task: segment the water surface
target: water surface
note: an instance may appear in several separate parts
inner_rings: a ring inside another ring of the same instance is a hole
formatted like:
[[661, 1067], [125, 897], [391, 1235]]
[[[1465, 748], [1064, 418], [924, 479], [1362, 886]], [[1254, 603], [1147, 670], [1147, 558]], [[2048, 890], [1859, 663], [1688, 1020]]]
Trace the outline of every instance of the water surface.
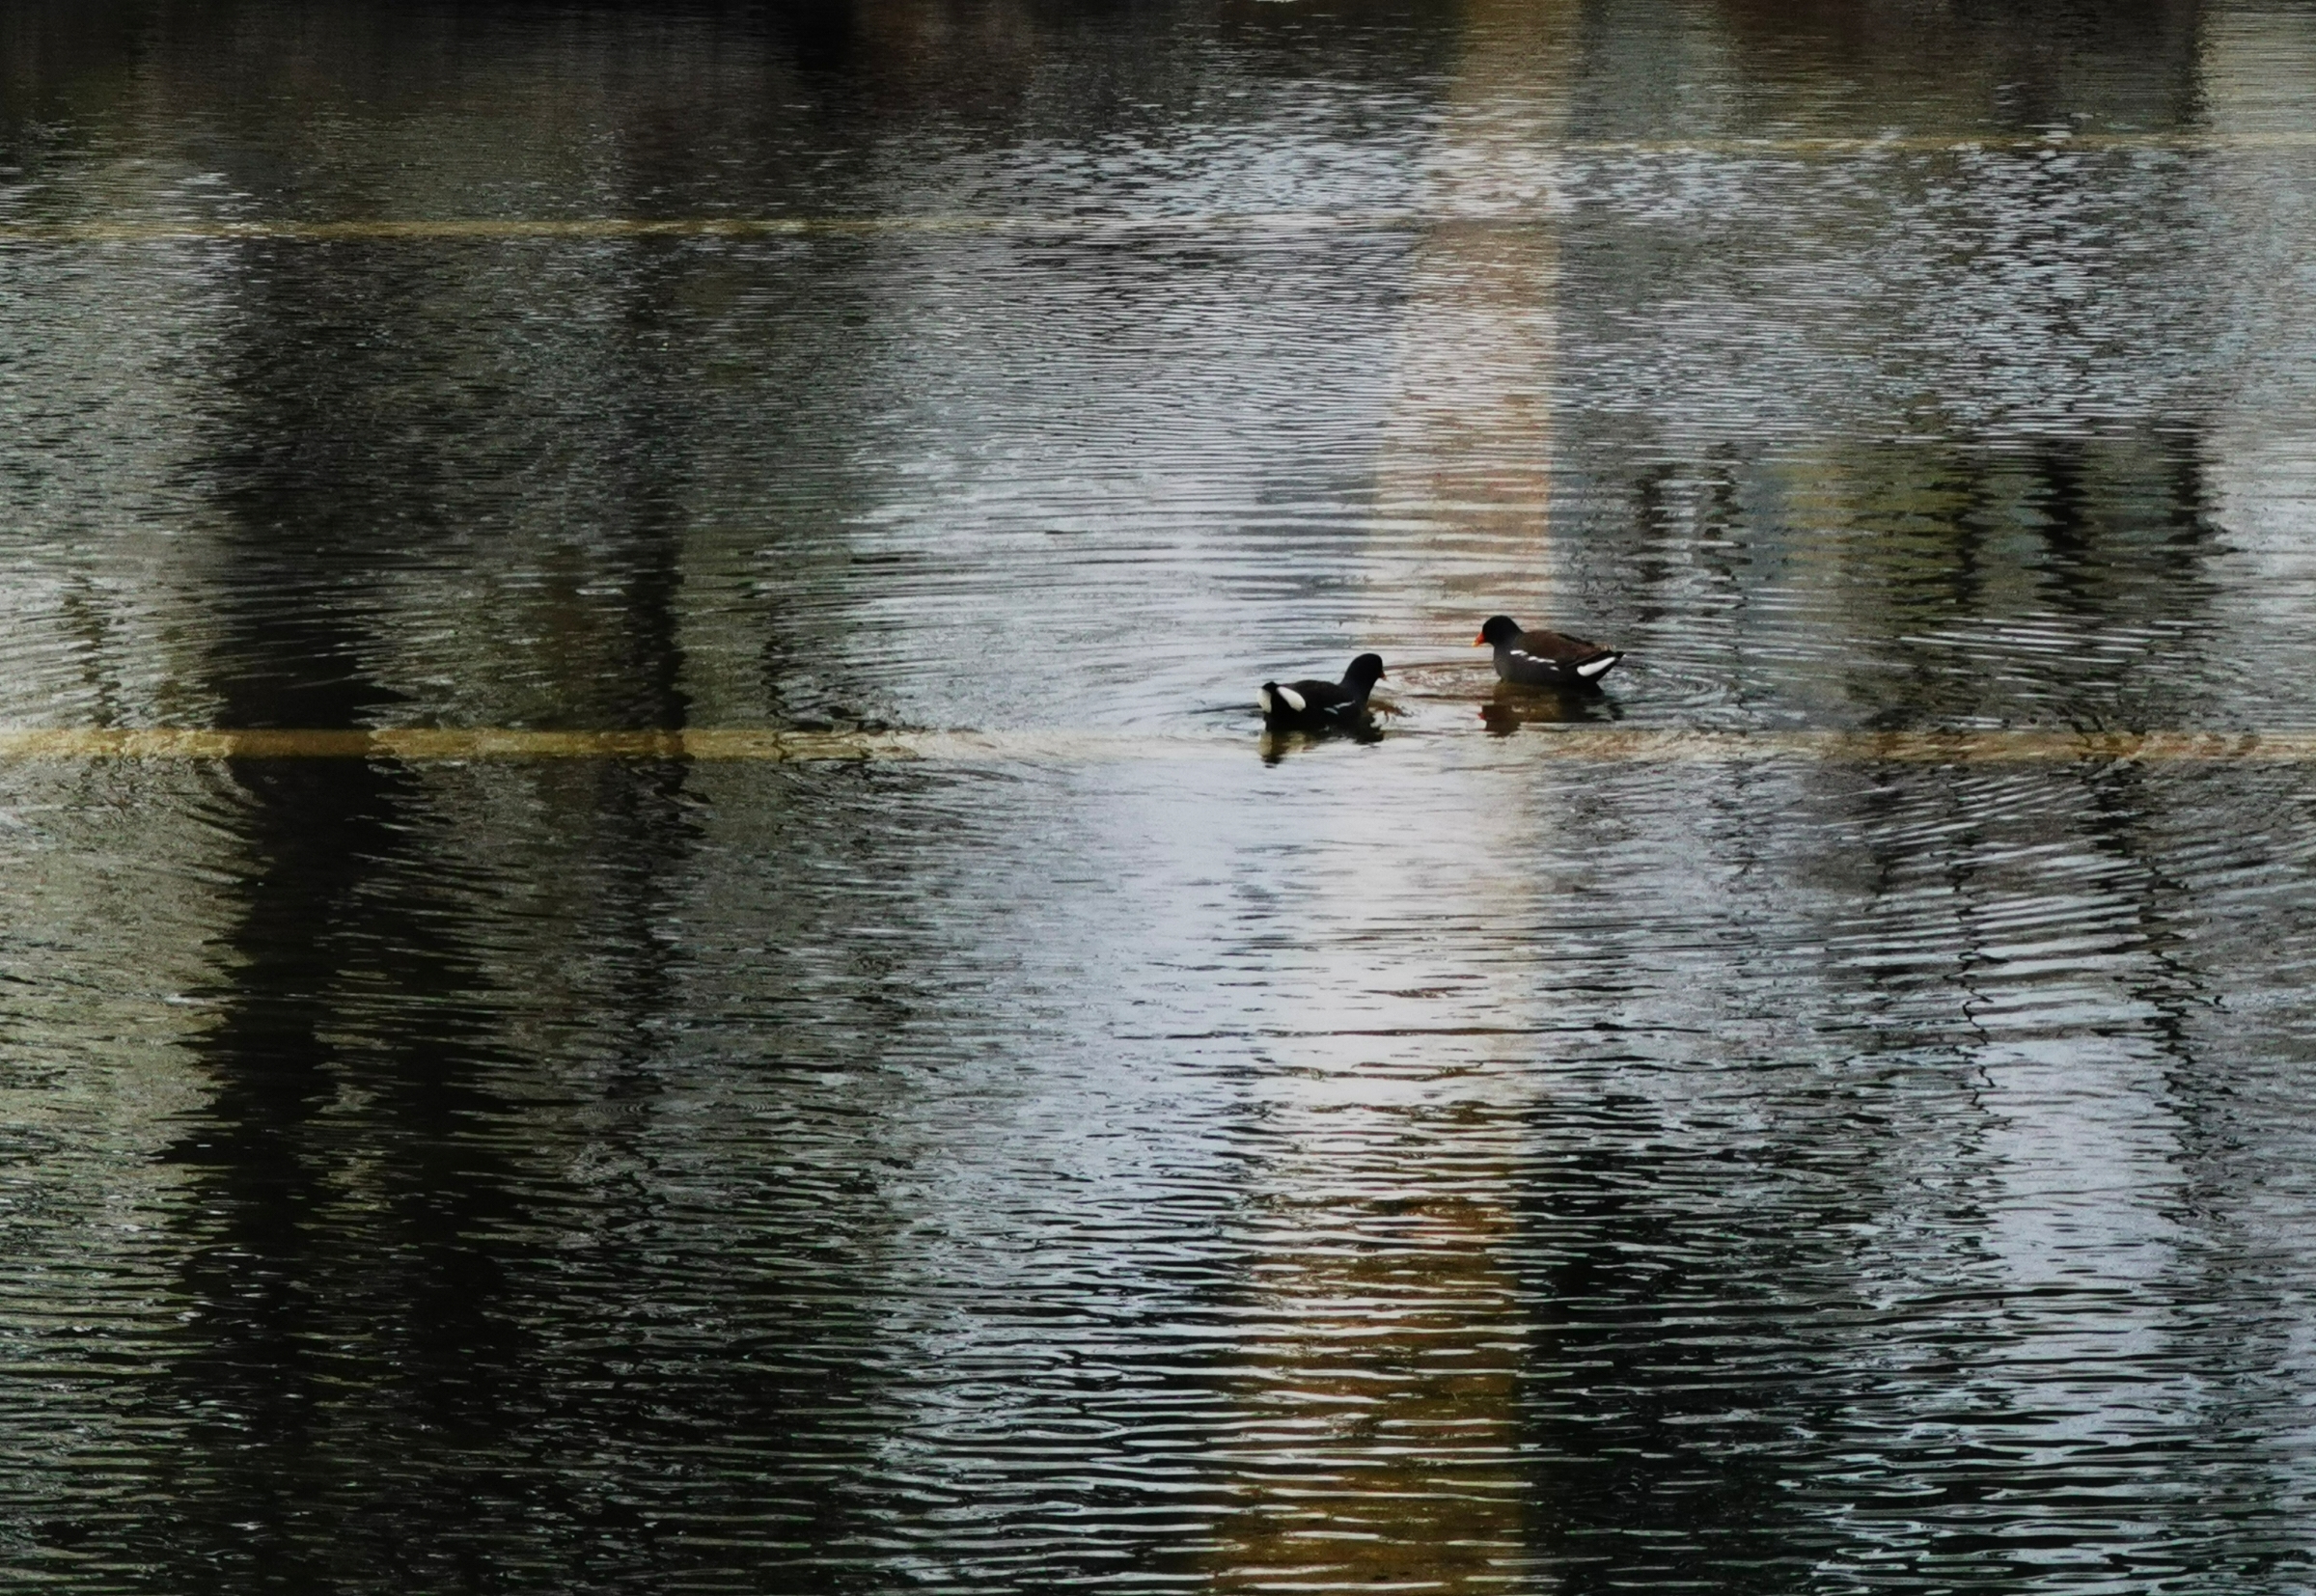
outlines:
[[[11, 7], [0, 30], [0, 837], [1, 1567], [57, 1591], [2285, 1591], [2316, 1589], [2316, 721], [2314, 17], [2288, 5], [1783, 8], [1720, 3], [829, 5], [802, 11], [153, 4]], [[1630, 649], [1596, 699], [1501, 694], [1469, 638], [1498, 610]], [[1389, 662], [1378, 739], [1265, 742], [1253, 693], [1374, 648]], [[211, 743], [207, 730], [445, 732], [445, 741]]]

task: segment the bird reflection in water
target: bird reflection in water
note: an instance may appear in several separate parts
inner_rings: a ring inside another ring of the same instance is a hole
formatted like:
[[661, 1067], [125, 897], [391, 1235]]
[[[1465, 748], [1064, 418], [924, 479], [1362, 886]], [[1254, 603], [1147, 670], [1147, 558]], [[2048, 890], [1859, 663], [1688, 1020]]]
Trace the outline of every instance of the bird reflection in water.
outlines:
[[1479, 705], [1479, 716], [1491, 735], [1508, 736], [1524, 725], [1607, 722], [1621, 718], [1616, 702], [1595, 689], [1538, 687], [1499, 681], [1491, 697]]

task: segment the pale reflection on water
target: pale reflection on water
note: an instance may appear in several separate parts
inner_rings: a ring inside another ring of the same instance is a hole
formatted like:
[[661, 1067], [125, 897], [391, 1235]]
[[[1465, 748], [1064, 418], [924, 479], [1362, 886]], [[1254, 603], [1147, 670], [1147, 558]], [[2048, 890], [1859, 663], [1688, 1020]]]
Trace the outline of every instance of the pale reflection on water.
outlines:
[[[63, 1590], [2295, 1590], [2315, 1584], [2310, 1334], [2316, 610], [2309, 16], [2247, 3], [1990, 14], [1630, 4], [1014, 6], [823, 5], [794, 17], [568, 8], [16, 7], [0, 19], [1, 876], [0, 1051], [0, 1565]], [[1502, 691], [1469, 637], [1499, 610], [1629, 648], [1603, 695]], [[1370, 736], [1262, 738], [1253, 690], [1374, 647], [1391, 671]]]

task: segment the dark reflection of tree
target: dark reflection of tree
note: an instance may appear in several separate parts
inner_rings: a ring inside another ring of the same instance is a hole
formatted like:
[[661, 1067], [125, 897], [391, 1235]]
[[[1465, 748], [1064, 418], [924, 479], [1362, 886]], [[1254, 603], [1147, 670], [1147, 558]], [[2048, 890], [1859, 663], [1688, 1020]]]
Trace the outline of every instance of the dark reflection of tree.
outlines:
[[[504, 1300], [513, 1252], [482, 1243], [513, 1217], [503, 1142], [481, 1132], [506, 1114], [488, 1080], [501, 1058], [488, 1033], [492, 982], [455, 930], [470, 908], [455, 882], [432, 880], [424, 859], [429, 815], [419, 777], [378, 762], [237, 759], [228, 766], [245, 870], [225, 892], [232, 908], [212, 1025], [197, 1045], [213, 1085], [207, 1106], [167, 1155], [188, 1169], [182, 1292], [186, 1344], [152, 1400], [185, 1431], [188, 1450], [167, 1461], [166, 1514], [145, 1527], [141, 1548], [154, 1589], [338, 1588], [352, 1570], [383, 1582], [398, 1569], [456, 1572], [456, 1549], [410, 1530], [488, 1488], [460, 1456], [523, 1402], [522, 1335]], [[377, 370], [345, 352], [342, 260], [290, 250], [251, 261], [235, 396], [212, 466], [229, 530], [219, 537], [205, 674], [229, 727], [357, 727], [391, 713], [395, 697], [372, 677], [379, 506], [395, 501], [394, 461], [357, 419]]]
[[2010, 127], [2038, 130], [2079, 113], [2120, 111], [2137, 123], [2170, 125], [2192, 115], [2196, 104], [2196, 32], [2203, 0], [2064, 0], [2024, 7], [1975, 0], [1929, 9], [1896, 0], [1720, 0], [1716, 10], [1755, 88], [1751, 105], [1766, 120], [1788, 111], [1781, 95], [1806, 96], [1828, 80], [1861, 84], [1861, 101], [1902, 124], [1913, 124], [1926, 106], [1988, 118]]
[[[183, 1349], [151, 1401], [187, 1439], [161, 1468], [169, 1509], [137, 1532], [153, 1589], [483, 1588], [524, 1562], [556, 1569], [552, 1588], [700, 1558], [651, 1525], [676, 1511], [653, 1462], [728, 1433], [803, 1441], [799, 1404], [830, 1402], [839, 1378], [770, 1379], [730, 1362], [654, 1361], [620, 1339], [653, 1319], [671, 1248], [714, 1255], [731, 1234], [653, 1235], [665, 1204], [645, 1135], [686, 956], [667, 927], [698, 829], [680, 763], [599, 761], [538, 777], [556, 866], [584, 883], [579, 923], [528, 930], [496, 921], [495, 893], [471, 865], [491, 839], [446, 833], [459, 810], [432, 776], [380, 762], [235, 760], [230, 816], [248, 863], [233, 886], [214, 1025], [200, 1043], [211, 1096], [170, 1157], [187, 1167]], [[445, 312], [461, 290], [455, 259], [388, 247], [269, 251], [251, 261], [230, 407], [210, 464], [227, 528], [217, 541], [205, 675], [226, 725], [331, 729], [393, 719], [399, 700], [377, 677], [388, 645], [388, 565], [404, 591], [430, 557], [455, 580], [460, 558], [446, 538], [496, 484], [462, 440], [524, 435], [520, 386], [432, 393], [450, 338], [487, 336]], [[582, 537], [588, 589], [617, 588], [615, 603], [572, 600], [552, 629], [563, 647], [555, 719], [588, 727], [680, 728], [689, 716], [679, 629], [686, 448], [715, 423], [684, 396], [691, 350], [666, 316], [685, 270], [680, 253], [647, 244], [623, 261], [626, 315], [604, 335], [601, 383], [562, 418], [608, 483]], [[611, 1055], [593, 1080], [613, 1156], [635, 1170], [595, 1214], [598, 1300], [573, 1305], [535, 1237], [567, 1222], [539, 1214], [529, 1105], [558, 1067], [509, 1041], [525, 1000], [488, 947], [543, 930], [566, 957], [610, 974], [582, 985]], [[771, 1456], [697, 1498], [752, 1498], [756, 1520], [797, 1534], [797, 1487]], [[410, 403], [459, 414], [437, 450], [412, 448]]]
[[[2233, 1217], [2258, 1200], [2234, 1138], [2241, 1047], [2212, 1045], [2222, 1020], [2213, 894], [2230, 873], [2276, 849], [2264, 775], [2225, 769], [2185, 776], [2126, 761], [2036, 771], [1895, 770], [1879, 773], [1850, 805], [1861, 848], [1851, 946], [1888, 945], [1889, 964], [1845, 959], [1842, 993], [1895, 1041], [1928, 1055], [1952, 1042], [1969, 1055], [1986, 1044], [1955, 1022], [1991, 1001], [2019, 1020], [2044, 987], [2055, 1012], [2079, 1012], [2106, 986], [2105, 1016], [2083, 1023], [2067, 1088], [2082, 1093], [2093, 1120], [2113, 1114], [2098, 1098], [2145, 1092], [2140, 1115], [2164, 1141], [2181, 1185], [2163, 1206], [2191, 1238], [2163, 1280], [2015, 1279], [1991, 1258], [1976, 1291], [1923, 1255], [1925, 1303], [1887, 1326], [1892, 1346], [1916, 1348], [1907, 1379], [1887, 1360], [1879, 1392], [1856, 1409], [1877, 1465], [1847, 1481], [1846, 1518], [1890, 1578], [2003, 1590], [2035, 1574], [2037, 1550], [2100, 1551], [2119, 1580], [2259, 1567], [2263, 1558], [2299, 1554], [2275, 1475], [2245, 1458], [2243, 1439], [2275, 1428], [2263, 1405], [2298, 1402], [2275, 1377], [2289, 1290]], [[2086, 486], [2064, 453], [2028, 477], [2055, 528], [2044, 543], [2082, 567], [2049, 584], [2054, 609], [2080, 604], [2094, 621], [2112, 612], [2117, 571], [2130, 593], [2134, 549], [2155, 574], [2201, 546], [2199, 473], [2169, 466], [2175, 507], [2111, 559], [2088, 557], [2078, 540], [2105, 531], [2096, 481]], [[2077, 1291], [2089, 1324], [2110, 1316], [2125, 1286], [2152, 1331], [2129, 1368], [2067, 1370], [2030, 1339], [2063, 1325], [2066, 1296]], [[1968, 1244], [1982, 1226], [1966, 1197], [1983, 1161], [1966, 1134], [1976, 1109], [1942, 1121], [1935, 1101], [1912, 1110], [1917, 1161], [1935, 1159], [1960, 1200], [1946, 1216], [1948, 1267], [1969, 1266]], [[2225, 1429], [2225, 1502], [2181, 1500], [2152, 1476], [2156, 1460]], [[2028, 1470], [2021, 1460], [2072, 1426], [2033, 1398], [2042, 1379], [2079, 1404], [2085, 1385], [2113, 1391], [2059, 1470]], [[2014, 974], [2003, 951], [2062, 925], [2081, 962]], [[2029, 1330], [1974, 1319], [1970, 1302], [2027, 1286], [2045, 1300]], [[2047, 860], [2060, 844], [2067, 862], [2054, 888], [2022, 860]], [[2041, 934], [2031, 912], [2046, 890], [2059, 894]], [[1935, 878], [1952, 890], [1934, 911], [1919, 889]], [[1955, 1110], [1976, 1090], [1966, 1075], [1948, 1098]], [[1948, 963], [1926, 970], [1923, 953], [1943, 944]], [[1871, 1211], [1895, 1212], [1891, 1192], [1865, 1201]], [[2157, 1085], [2128, 1080], [2143, 1061]]]
[[2027, 450], [1964, 446], [1863, 452], [1853, 463], [1861, 481], [1854, 510], [1855, 602], [1844, 609], [1865, 667], [1849, 673], [1844, 692], [1864, 725], [1891, 729], [1981, 719], [2128, 729], [2202, 724], [2219, 708], [2199, 637], [2211, 627], [2217, 592], [2204, 564], [2217, 545], [2197, 442], [2192, 434], [2142, 433], [2046, 440]]
[[[1531, 1329], [1521, 1392], [1522, 1448], [1535, 1462], [1528, 1514], [1532, 1548], [1562, 1592], [1696, 1587], [1738, 1593], [1800, 1590], [1828, 1539], [1798, 1493], [1841, 1386], [1840, 1337], [1827, 1326], [1826, 1294], [1843, 1289], [1839, 1237], [1845, 1225], [1874, 1211], [1873, 1196], [1848, 1180], [1860, 1150], [1887, 1137], [1888, 1128], [1858, 1117], [1838, 1087], [1767, 1094], [1775, 1123], [1765, 1137], [1677, 1123], [1655, 1096], [1612, 1090], [1577, 1112], [1558, 1101], [1534, 1123], [1535, 1149], [1521, 1181], [1522, 1287]], [[1718, 781], [1702, 820], [1717, 873], [1772, 916], [1791, 887], [1780, 839], [1758, 817], [1778, 805], [1783, 778], [1739, 766]]]
[[[2166, 1504], [2146, 1565], [2257, 1573], [2306, 1559], [2306, 1525], [2289, 1482], [2298, 1471], [2265, 1438], [2292, 1431], [2305, 1395], [2289, 1377], [2303, 1271], [2292, 1252], [2261, 1237], [2257, 1214], [2266, 1173], [2247, 1152], [2240, 1094], [2257, 1069], [2256, 1045], [2226, 1033], [2220, 1008], [2230, 985], [2202, 928], [2214, 919], [2215, 876], [2251, 857], [2272, 870], [2281, 843], [2266, 773], [2224, 770], [2179, 778], [2120, 761], [2082, 773], [2085, 841], [2113, 864], [2133, 957], [2125, 993], [2161, 1079], [2161, 1105], [2173, 1118], [2171, 1162], [2180, 1181], [2168, 1212], [2188, 1238], [2159, 1287], [2167, 1355], [2194, 1372], [2198, 1397], [2177, 1419], [2181, 1446], [2199, 1442], [2219, 1461], [2192, 1501]], [[2138, 1458], [2119, 1456], [2115, 1472], [2126, 1478], [2140, 1472]]]
[[775, 14], [774, 26], [784, 34], [799, 69], [809, 75], [841, 70], [854, 49], [856, 25], [853, 0], [800, 0]]
[[27, 0], [0, 8], [0, 159], [14, 166], [31, 166], [41, 150], [61, 134], [69, 134], [75, 120], [115, 86], [114, 74], [122, 59], [135, 52], [140, 17], [131, 7], [84, 4], [77, 0]]
[[[2021, 853], [2072, 837], [2071, 891], [2109, 895], [2114, 1011], [2153, 1052], [2192, 1157], [2216, 1147], [2225, 1085], [2191, 1039], [2213, 988], [2186, 931], [2193, 889], [2151, 834], [2177, 798], [2137, 765], [2072, 771], [1895, 768], [1814, 774], [1828, 824], [1777, 865], [1840, 903], [1822, 1034], [1849, 1062], [1824, 1099], [1785, 1098], [1771, 1145], [1696, 1148], [1638, 1098], [1600, 1107], [1572, 1156], [1536, 1160], [1522, 1221], [1537, 1255], [1524, 1438], [1540, 1461], [1532, 1509], [1539, 1553], [1572, 1591], [1693, 1582], [1716, 1589], [1791, 1590], [1834, 1566], [1999, 1590], [2032, 1575], [2037, 1547], [2019, 1535], [2030, 1502], [2070, 1545], [2100, 1535], [2093, 1494], [2132, 1491], [2144, 1464], [2122, 1447], [2040, 1481], [2019, 1462], [2039, 1422], [2016, 1408], [2037, 1375], [2030, 1364], [1973, 1379], [1999, 1325], [2000, 1265], [1976, 1250], [1987, 1164], [1978, 1010], [2028, 998], [1997, 945], [2022, 939], [2019, 899], [2041, 890]], [[2011, 450], [1860, 450], [1855, 503], [1883, 536], [1859, 549], [1858, 635], [1883, 665], [1853, 687], [1868, 713], [1901, 724], [1990, 712], [2027, 666], [2051, 702], [2086, 720], [2149, 718], [2143, 704], [2193, 705], [2204, 692], [2162, 656], [2094, 656], [2089, 645], [2129, 629], [2198, 624], [2214, 599], [2201, 566], [2214, 543], [2193, 437], [2135, 433]], [[2000, 616], [2005, 605], [2072, 633], [2083, 647], [2024, 661], [1940, 651], [1926, 635]], [[1922, 1272], [1887, 1318], [1830, 1326], [1811, 1314], [1851, 1300], [1865, 1257]], [[2274, 1346], [2249, 1333], [2213, 1336], [2197, 1366], [2214, 1387], [2257, 1395], [2259, 1373], [2241, 1349]], [[2250, 1556], [2249, 1531], [2190, 1524], [2170, 1514], [2157, 1558], [2210, 1545]], [[1920, 1236], [1851, 1256], [1838, 1233], [1850, 1219]], [[1633, 497], [1645, 527], [1663, 521], [1662, 476], [1645, 474]], [[1765, 1169], [1811, 1198], [1760, 1199]], [[2242, 1284], [2198, 1282], [2180, 1301], [2223, 1301]], [[1942, 1211], [1921, 1213], [1920, 1174], [1935, 1174]]]
[[[801, 1306], [794, 1281], [766, 1280], [760, 1260], [795, 1238], [763, 1236], [731, 1215], [670, 1214], [680, 1178], [653, 1128], [670, 1085], [697, 1090], [672, 1044], [691, 1018], [693, 951], [670, 931], [703, 830], [688, 765], [678, 761], [598, 761], [567, 784], [593, 793], [585, 867], [595, 882], [589, 941], [609, 973], [596, 995], [606, 1035], [596, 1072], [604, 1128], [596, 1152], [624, 1175], [604, 1185], [592, 1222], [610, 1245], [590, 1267], [593, 1322], [576, 1340], [592, 1350], [554, 1362], [544, 1404], [525, 1419], [532, 1445], [562, 1460], [550, 1487], [578, 1524], [574, 1574], [594, 1580], [682, 1578], [731, 1555], [714, 1542], [756, 1537], [788, 1548], [840, 1536], [845, 1514], [824, 1468], [827, 1419], [844, 1422], [859, 1347], [840, 1303], [849, 1294], [826, 1281], [828, 1305]], [[643, 729], [678, 729], [691, 718], [679, 625], [689, 483], [700, 449], [734, 425], [694, 376], [716, 353], [678, 311], [700, 277], [730, 269], [716, 257], [656, 243], [640, 247], [622, 268], [623, 310], [607, 365], [600, 452], [622, 463], [606, 558], [621, 572], [622, 602], [607, 616], [599, 687], [575, 693], [573, 719]], [[681, 183], [687, 157], [674, 106], [630, 124], [629, 179], [644, 195]], [[719, 1179], [754, 1195], [786, 1148], [731, 1148]], [[841, 1583], [766, 1565], [760, 1547], [748, 1556], [754, 1589], [835, 1589]], [[730, 1341], [672, 1318], [670, 1297], [683, 1299], [706, 1326], [749, 1326]], [[767, 652], [795, 647], [776, 612], [764, 619]], [[742, 1461], [703, 1471], [686, 1461], [720, 1452]], [[816, 417], [802, 405], [786, 423], [808, 427]], [[703, 1541], [664, 1525], [696, 1525]]]
[[1724, 1203], [1720, 1189], [1729, 1180], [1760, 1177], [1659, 1124], [1646, 1099], [1613, 1096], [1593, 1111], [1580, 1148], [1533, 1163], [1520, 1202], [1531, 1270], [1523, 1280], [1533, 1327], [1522, 1399], [1524, 1446], [1536, 1461], [1529, 1512], [1531, 1544], [1560, 1589], [1571, 1593], [1690, 1585], [1725, 1591], [1787, 1592], [1803, 1585], [1814, 1551], [1792, 1508], [1796, 1438], [1822, 1417], [1810, 1411], [1810, 1382], [1823, 1374], [1824, 1350], [1812, 1354], [1807, 1325], [1779, 1295], [1806, 1263], [1804, 1235], [1845, 1216], [1813, 1214], [1806, 1226], [1772, 1206]]

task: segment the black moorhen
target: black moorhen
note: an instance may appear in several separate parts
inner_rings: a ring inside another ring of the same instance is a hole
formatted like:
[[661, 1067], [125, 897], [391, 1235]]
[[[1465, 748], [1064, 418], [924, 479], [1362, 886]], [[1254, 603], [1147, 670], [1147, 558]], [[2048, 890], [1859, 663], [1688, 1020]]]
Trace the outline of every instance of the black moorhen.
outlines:
[[1557, 687], [1592, 686], [1623, 657], [1622, 652], [1591, 642], [1544, 629], [1524, 630], [1508, 617], [1498, 615], [1486, 620], [1474, 646], [1493, 646], [1495, 670], [1502, 680], [1525, 685]]
[[1351, 662], [1339, 683], [1307, 679], [1286, 683], [1266, 681], [1261, 686], [1257, 700], [1267, 725], [1275, 729], [1318, 729], [1355, 725], [1365, 715], [1369, 694], [1375, 682], [1386, 674], [1382, 659], [1375, 653], [1363, 653]]

